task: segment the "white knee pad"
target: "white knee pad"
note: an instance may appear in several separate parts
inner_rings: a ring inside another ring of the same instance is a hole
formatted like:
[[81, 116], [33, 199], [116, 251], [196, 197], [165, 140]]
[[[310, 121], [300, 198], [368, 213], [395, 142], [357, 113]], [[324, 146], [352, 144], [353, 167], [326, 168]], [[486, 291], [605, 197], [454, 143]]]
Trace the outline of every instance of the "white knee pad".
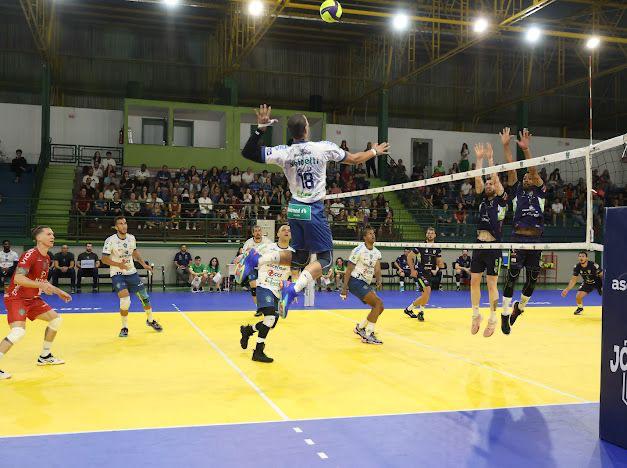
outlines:
[[24, 337], [26, 333], [25, 329], [18, 327], [13, 327], [15, 328], [11, 328], [11, 330], [6, 337], [7, 341], [8, 340], [14, 345]]
[[125, 297], [121, 297], [120, 300], [120, 309], [124, 311], [128, 311], [130, 307], [131, 303], [130, 295]]
[[222, 280], [222, 276], [220, 273], [216, 273], [213, 278], [213, 282], [217, 285], [219, 286], [221, 284]]
[[191, 283], [194, 288], [198, 288], [200, 286], [201, 282], [201, 277], [199, 276], [195, 276], [192, 280], [192, 282]]
[[276, 316], [274, 315], [266, 315], [263, 320], [263, 324], [269, 327], [269, 328], [273, 328], [274, 325], [276, 321]]
[[60, 328], [62, 321], [62, 320], [61, 316], [57, 316], [56, 318], [48, 322], [48, 328], [49, 328], [54, 331], [56, 331]]

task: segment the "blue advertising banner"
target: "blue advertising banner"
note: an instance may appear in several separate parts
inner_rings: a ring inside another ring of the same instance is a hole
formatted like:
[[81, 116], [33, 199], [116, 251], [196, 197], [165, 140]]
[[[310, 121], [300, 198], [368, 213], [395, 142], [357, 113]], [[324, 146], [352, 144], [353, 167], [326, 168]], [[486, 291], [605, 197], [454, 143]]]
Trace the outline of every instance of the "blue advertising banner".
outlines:
[[600, 405], [599, 434], [602, 439], [627, 449], [627, 207], [606, 208], [603, 262], [602, 334]]

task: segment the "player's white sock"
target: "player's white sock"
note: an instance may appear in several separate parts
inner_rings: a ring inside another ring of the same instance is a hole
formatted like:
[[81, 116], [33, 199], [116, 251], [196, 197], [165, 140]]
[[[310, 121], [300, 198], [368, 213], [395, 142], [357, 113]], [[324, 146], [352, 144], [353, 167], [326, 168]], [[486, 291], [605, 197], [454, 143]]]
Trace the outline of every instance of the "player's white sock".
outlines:
[[473, 318], [478, 317], [480, 315], [479, 312], [479, 306], [472, 306], [472, 314]]
[[529, 296], [521, 295], [521, 299], [519, 303], [519, 308], [522, 312], [526, 306], [530, 298]]
[[400, 283], [400, 287], [403, 288], [404, 286], [404, 281], [401, 280]]
[[364, 329], [366, 326], [368, 322], [367, 319], [365, 319], [361, 321], [358, 326], [360, 329]]
[[310, 283], [314, 281], [312, 276], [310, 272], [306, 270], [304, 270], [299, 276], [296, 282], [295, 281], [294, 290], [297, 292], [299, 292], [306, 288], [306, 286]]
[[366, 330], [366, 334], [369, 335], [373, 333], [375, 328], [375, 323], [367, 321]]
[[50, 341], [48, 341], [44, 340], [43, 345], [41, 356], [48, 356], [50, 353], [51, 348], [53, 343]]
[[259, 258], [258, 263], [259, 266], [269, 263], [280, 263], [280, 251], [272, 251], [274, 252], [270, 252], [266, 253]]
[[408, 307], [407, 305], [407, 310], [410, 311], [414, 310], [416, 307], [412, 301]]
[[121, 316], [122, 328], [128, 328], [128, 315], [124, 316]]
[[512, 298], [504, 297], [503, 296], [502, 303], [502, 310], [501, 314], [505, 316], [507, 316], [511, 315], [511, 311], [510, 307]]
[[460, 287], [460, 281], [456, 281], [456, 286], [459, 287]]
[[145, 310], [147, 317], [148, 322], [152, 322], [153, 321], [152, 308]]

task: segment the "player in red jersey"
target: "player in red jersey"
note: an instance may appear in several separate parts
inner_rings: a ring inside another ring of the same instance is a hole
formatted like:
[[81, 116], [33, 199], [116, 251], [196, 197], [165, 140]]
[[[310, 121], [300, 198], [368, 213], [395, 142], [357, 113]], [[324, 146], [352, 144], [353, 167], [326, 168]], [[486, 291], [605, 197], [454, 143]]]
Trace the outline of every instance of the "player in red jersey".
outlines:
[[[4, 301], [8, 314], [8, 321], [11, 328], [10, 332], [0, 343], [0, 360], [25, 334], [26, 319], [33, 320], [37, 319], [47, 321], [48, 325], [45, 332], [43, 350], [36, 363], [41, 366], [63, 364], [64, 361], [53, 356], [50, 351], [53, 342], [61, 323], [61, 318], [40, 296], [41, 292], [50, 295], [55, 294], [67, 303], [72, 299], [70, 295], [49, 283], [47, 279], [50, 262], [48, 251], [54, 244], [54, 232], [48, 226], [38, 226], [33, 231], [33, 236], [36, 241], [36, 247], [22, 253], [8, 290], [4, 296]], [[10, 374], [0, 370], [0, 380], [10, 378]]]

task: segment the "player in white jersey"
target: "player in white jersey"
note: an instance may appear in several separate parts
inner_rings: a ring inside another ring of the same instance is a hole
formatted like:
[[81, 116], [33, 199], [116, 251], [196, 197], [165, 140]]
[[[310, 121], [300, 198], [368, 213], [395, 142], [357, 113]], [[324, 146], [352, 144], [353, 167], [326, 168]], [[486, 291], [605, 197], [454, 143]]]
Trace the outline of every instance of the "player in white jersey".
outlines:
[[[371, 150], [353, 154], [346, 152], [334, 143], [326, 141], [316, 142], [309, 141], [310, 131], [308, 119], [300, 113], [289, 118], [287, 124], [289, 132], [293, 138], [292, 146], [260, 147], [259, 143], [264, 130], [276, 121], [271, 118], [271, 108], [263, 104], [256, 112], [258, 127], [250, 137], [242, 151], [243, 157], [256, 162], [278, 165], [282, 168], [287, 179], [292, 197], [289, 203], [287, 215], [292, 234], [292, 246], [295, 251], [291, 262], [295, 268], [305, 268], [295, 283], [283, 285], [280, 306], [281, 310], [287, 310], [294, 299], [307, 285], [314, 282], [332, 266], [332, 234], [324, 210], [323, 200], [326, 194], [326, 170], [328, 162], [333, 161], [351, 165], [363, 163], [376, 156], [387, 153], [389, 145], [385, 143], [373, 145]], [[238, 281], [252, 272], [257, 265], [272, 259], [261, 258], [254, 249], [243, 255], [236, 271]], [[316, 253], [316, 261], [309, 263], [311, 253]]]
[[[249, 324], [240, 326], [241, 337], [240, 344], [243, 349], [247, 348], [249, 339], [254, 333], [258, 332], [256, 347], [252, 356], [252, 360], [260, 362], [271, 363], [273, 359], [264, 354], [265, 341], [270, 330], [276, 326], [278, 319], [278, 302], [281, 297], [281, 283], [287, 280], [291, 273], [290, 262], [285, 264], [275, 263], [268, 263], [259, 266], [257, 282], [257, 304], [258, 312], [265, 317], [253, 327]], [[290, 245], [291, 234], [289, 225], [282, 225], [277, 232], [278, 242], [262, 246], [264, 253], [275, 252], [292, 252]]]
[[383, 301], [378, 296], [371, 286], [372, 280], [376, 278], [376, 285], [379, 290], [382, 286], [381, 265], [380, 266], [381, 253], [374, 245], [376, 239], [374, 229], [369, 226], [365, 226], [363, 234], [364, 242], [360, 244], [351, 252], [344, 278], [343, 288], [341, 292], [341, 297], [344, 301], [347, 296], [347, 289], [367, 305], [371, 306], [371, 310], [365, 319], [355, 326], [354, 332], [362, 338], [362, 342], [369, 344], [384, 344], [374, 333], [375, 325], [384, 308]]
[[[261, 246], [273, 244], [272, 243], [271, 239], [264, 235], [261, 226], [257, 225], [253, 228], [253, 236], [244, 243], [242, 252], [247, 252], [254, 248], [259, 251]], [[248, 281], [252, 298], [255, 304], [257, 304], [256, 291], [257, 270], [255, 270], [246, 278], [244, 278], [243, 285]], [[261, 315], [258, 310], [255, 315], [256, 317]]]
[[146, 325], [159, 332], [163, 330], [161, 326], [153, 317], [153, 313], [146, 287], [141, 280], [134, 265], [134, 259], [145, 269], [152, 272], [152, 267], [144, 261], [136, 247], [136, 241], [134, 236], [127, 233], [128, 227], [125, 217], [119, 216], [114, 219], [117, 233], [107, 238], [103, 247], [102, 263], [110, 265], [110, 274], [113, 286], [117, 293], [120, 300], [120, 311], [122, 326], [119, 337], [128, 337], [128, 312], [131, 304], [130, 293], [135, 293], [140, 300], [147, 315]]

